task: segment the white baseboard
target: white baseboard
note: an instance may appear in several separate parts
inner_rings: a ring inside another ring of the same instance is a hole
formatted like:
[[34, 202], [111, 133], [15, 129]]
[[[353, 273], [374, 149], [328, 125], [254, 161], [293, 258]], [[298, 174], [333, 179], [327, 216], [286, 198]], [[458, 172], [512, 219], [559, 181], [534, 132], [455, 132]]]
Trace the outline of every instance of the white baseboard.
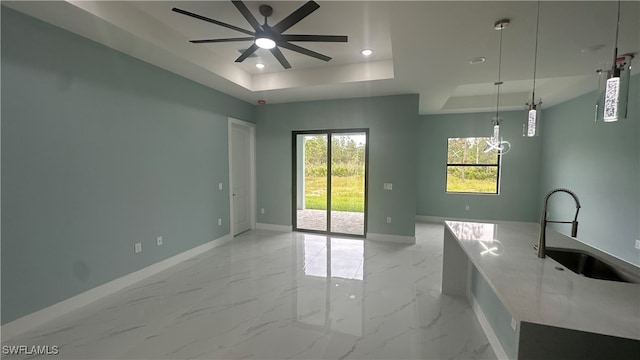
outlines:
[[290, 225], [280, 225], [274, 224], [260, 223], [256, 223], [256, 229], [261, 230], [266, 230], [284, 232], [291, 232], [292, 230], [292, 226]]
[[470, 304], [472, 308], [492, 347], [497, 358], [502, 360], [503, 359], [507, 360], [509, 359], [497, 336], [493, 330], [480, 306], [473, 295], [470, 295], [468, 298]]
[[388, 242], [400, 243], [407, 244], [415, 244], [416, 240], [415, 236], [405, 236], [393, 235], [383, 234], [371, 233], [367, 233], [366, 238], [369, 240]]
[[27, 315], [1, 326], [2, 340], [4, 341], [43, 325], [43, 324], [122, 289], [147, 278], [193, 257], [233, 240], [233, 236], [229, 234], [188, 250], [134, 272], [111, 281], [50, 306]]

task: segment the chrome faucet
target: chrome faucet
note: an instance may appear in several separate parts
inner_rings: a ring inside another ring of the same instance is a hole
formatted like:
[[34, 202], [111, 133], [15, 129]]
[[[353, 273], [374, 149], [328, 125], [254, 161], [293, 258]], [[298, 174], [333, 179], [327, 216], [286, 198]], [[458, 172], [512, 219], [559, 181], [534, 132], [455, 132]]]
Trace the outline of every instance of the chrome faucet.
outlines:
[[[537, 252], [537, 256], [540, 258], [545, 258], [546, 238], [546, 227], [547, 223], [555, 223], [572, 224], [571, 233], [572, 238], [577, 236], [578, 221], [577, 220], [578, 213], [581, 207], [580, 202], [576, 194], [571, 191], [567, 189], [560, 188], [551, 191], [546, 195], [544, 203], [544, 208], [543, 213], [541, 217], [540, 230], [540, 235], [538, 243], [534, 245], [534, 248]], [[574, 198], [576, 205], [576, 209], [575, 216], [573, 221], [557, 221], [547, 220], [547, 213], [548, 201], [551, 195], [558, 192], [564, 192], [570, 194]]]

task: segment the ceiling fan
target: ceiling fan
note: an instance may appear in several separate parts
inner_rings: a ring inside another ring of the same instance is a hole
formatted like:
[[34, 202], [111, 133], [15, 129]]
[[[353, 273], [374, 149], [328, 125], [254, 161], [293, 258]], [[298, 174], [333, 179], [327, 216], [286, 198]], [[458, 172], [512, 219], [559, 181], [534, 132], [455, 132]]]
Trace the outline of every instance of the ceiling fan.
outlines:
[[251, 26], [253, 31], [248, 30], [174, 7], [172, 11], [234, 30], [249, 35], [245, 37], [214, 39], [190, 40], [191, 44], [247, 41], [255, 42], [237, 58], [234, 62], [242, 62], [259, 48], [268, 49], [286, 70], [292, 67], [279, 48], [283, 48], [325, 61], [330, 61], [330, 57], [291, 43], [292, 42], [348, 42], [348, 36], [328, 35], [308, 35], [282, 34], [287, 30], [320, 7], [315, 1], [309, 1], [275, 25], [271, 26], [267, 24], [267, 18], [273, 14], [273, 8], [268, 5], [260, 5], [259, 12], [264, 18], [264, 24], [260, 24], [242, 1], [231, 1]]

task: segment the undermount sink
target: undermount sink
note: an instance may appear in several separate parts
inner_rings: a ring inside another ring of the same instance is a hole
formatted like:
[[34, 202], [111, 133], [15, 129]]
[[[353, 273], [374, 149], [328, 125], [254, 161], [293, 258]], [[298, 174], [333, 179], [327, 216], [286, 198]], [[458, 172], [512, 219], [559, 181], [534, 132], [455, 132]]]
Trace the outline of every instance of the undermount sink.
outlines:
[[552, 248], [546, 248], [546, 255], [552, 258], [565, 267], [573, 272], [590, 278], [613, 281], [633, 283], [640, 283], [638, 275], [631, 274], [619, 268], [614, 265], [597, 258], [586, 252], [580, 250]]

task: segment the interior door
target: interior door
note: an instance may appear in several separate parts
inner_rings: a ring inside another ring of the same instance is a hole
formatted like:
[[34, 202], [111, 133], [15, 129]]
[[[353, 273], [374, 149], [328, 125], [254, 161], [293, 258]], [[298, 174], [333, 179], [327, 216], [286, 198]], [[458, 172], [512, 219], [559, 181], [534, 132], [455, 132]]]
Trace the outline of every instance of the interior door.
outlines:
[[234, 124], [232, 124], [231, 170], [232, 172], [232, 198], [233, 204], [234, 220], [232, 232], [236, 235], [245, 231], [250, 230], [251, 225], [250, 214], [250, 156], [249, 152], [250, 146], [250, 133], [248, 128]]
[[326, 130], [294, 132], [292, 149], [293, 159], [293, 230], [360, 236], [364, 237], [366, 233], [366, 183], [367, 175], [368, 129], [357, 129], [355, 130]]

